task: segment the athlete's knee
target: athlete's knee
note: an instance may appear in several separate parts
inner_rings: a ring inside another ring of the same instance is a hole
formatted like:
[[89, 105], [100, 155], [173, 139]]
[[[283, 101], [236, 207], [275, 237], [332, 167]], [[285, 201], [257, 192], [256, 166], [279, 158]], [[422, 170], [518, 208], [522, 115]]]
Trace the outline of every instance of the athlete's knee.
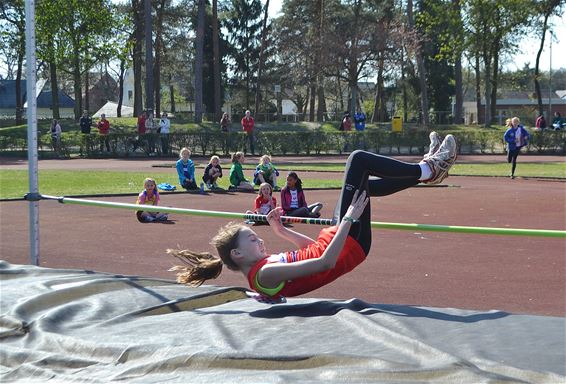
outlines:
[[348, 158], [348, 163], [357, 165], [363, 162], [364, 162], [367, 157], [368, 152], [361, 150], [353, 150], [355, 151], [351, 152]]

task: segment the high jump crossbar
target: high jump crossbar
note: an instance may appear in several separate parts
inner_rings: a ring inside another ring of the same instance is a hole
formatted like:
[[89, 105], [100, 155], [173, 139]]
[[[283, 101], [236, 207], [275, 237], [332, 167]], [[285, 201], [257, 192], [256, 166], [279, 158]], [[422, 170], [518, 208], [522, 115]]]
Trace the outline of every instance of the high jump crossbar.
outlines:
[[[125, 209], [129, 210], [183, 214], [197, 216], [216, 217], [248, 220], [256, 222], [268, 222], [265, 215], [193, 209], [169, 207], [165, 206], [154, 206], [133, 204], [64, 197], [60, 196], [39, 195], [40, 199], [51, 200], [55, 200], [63, 204], [70, 204], [111, 208]], [[566, 238], [566, 231], [562, 230], [552, 230], [530, 229], [458, 226], [402, 223], [381, 222], [371, 222], [371, 227], [381, 229], [406, 230], [418, 232], [422, 231], [462, 233], [489, 235], [520, 236], [528, 236], [562, 238]], [[282, 216], [281, 219], [283, 223], [298, 223], [330, 226], [335, 224], [332, 219]]]

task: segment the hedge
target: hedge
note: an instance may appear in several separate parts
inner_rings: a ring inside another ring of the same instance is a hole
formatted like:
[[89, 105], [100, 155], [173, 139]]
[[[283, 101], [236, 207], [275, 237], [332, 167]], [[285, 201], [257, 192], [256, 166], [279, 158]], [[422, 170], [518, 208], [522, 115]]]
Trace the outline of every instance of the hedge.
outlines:
[[[326, 130], [300, 131], [257, 131], [255, 146], [257, 153], [268, 153], [272, 155], [313, 155], [346, 153], [356, 149], [364, 149], [377, 153], [393, 155], [402, 154], [412, 154], [421, 155], [428, 150], [428, 133], [421, 130], [409, 130], [399, 133], [378, 129], [361, 132], [330, 132]], [[111, 153], [100, 152], [100, 136], [96, 133], [85, 135], [78, 132], [63, 132], [61, 142], [61, 154], [66, 157], [76, 153], [86, 157], [98, 157], [107, 156], [116, 157], [149, 156], [149, 142], [153, 139], [157, 152], [161, 151], [160, 134], [138, 136], [131, 133], [117, 133], [109, 135]], [[242, 132], [223, 133], [210, 129], [203, 129], [187, 132], [177, 132], [169, 134], [170, 156], [177, 156], [181, 147], [190, 147], [194, 155], [207, 156], [214, 154], [225, 155], [244, 149], [248, 142], [247, 136]], [[442, 135], [453, 133], [458, 141], [460, 154], [500, 154], [506, 150], [499, 130], [478, 130], [476, 131], [441, 131]], [[525, 150], [529, 153], [564, 155], [566, 148], [566, 132], [562, 131], [533, 132], [530, 143]], [[21, 135], [10, 135], [2, 134], [0, 138], [0, 152], [27, 151], [27, 139]], [[38, 148], [43, 156], [51, 156], [51, 139], [49, 133], [38, 137]], [[135, 146], [139, 147], [134, 151]]]

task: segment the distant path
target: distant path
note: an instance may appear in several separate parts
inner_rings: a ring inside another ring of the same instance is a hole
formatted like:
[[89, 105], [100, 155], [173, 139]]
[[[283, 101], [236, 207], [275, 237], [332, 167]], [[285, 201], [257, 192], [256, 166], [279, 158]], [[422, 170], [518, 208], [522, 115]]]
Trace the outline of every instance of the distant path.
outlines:
[[[39, 169], [91, 170], [143, 171], [150, 169], [154, 172], [170, 172], [169, 168], [161, 168], [156, 166], [175, 163], [176, 158], [138, 158], [134, 159], [80, 159], [58, 160], [39, 160]], [[329, 163], [344, 164], [348, 155], [327, 155], [312, 156], [275, 156], [273, 161], [276, 166], [292, 163]], [[458, 157], [458, 163], [499, 163], [507, 161], [504, 155], [463, 155]], [[566, 162], [566, 156], [521, 155], [518, 162]], [[6, 157], [0, 157], [0, 169], [28, 169], [27, 159], [18, 159]], [[403, 161], [412, 162], [419, 162], [423, 156], [414, 156], [391, 156]], [[259, 156], [246, 156], [246, 165], [257, 164], [259, 160]], [[193, 159], [197, 165], [205, 165], [209, 159], [193, 155]], [[222, 162], [227, 166], [230, 162], [228, 158], [223, 158]]]

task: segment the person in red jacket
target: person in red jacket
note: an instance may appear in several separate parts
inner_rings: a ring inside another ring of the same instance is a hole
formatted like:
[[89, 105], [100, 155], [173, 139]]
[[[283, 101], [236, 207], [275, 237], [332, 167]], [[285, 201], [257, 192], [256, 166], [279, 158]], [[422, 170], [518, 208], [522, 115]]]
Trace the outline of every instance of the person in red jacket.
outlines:
[[[245, 131], [248, 137], [250, 149], [253, 156], [254, 154], [254, 127], [255, 123], [253, 118], [249, 110], [246, 110], [245, 115], [241, 120], [242, 130]], [[246, 153], [246, 149], [244, 147], [244, 153]]]
[[390, 195], [421, 183], [438, 184], [448, 176], [448, 171], [457, 158], [457, 146], [455, 138], [448, 134], [435, 152], [418, 163], [408, 163], [369, 152], [358, 150], [351, 153], [346, 164], [344, 182], [333, 219], [336, 225], [322, 229], [316, 240], [285, 227], [282, 222], [280, 209], [273, 209], [266, 217], [275, 235], [294, 244], [296, 250], [280, 252], [269, 252], [267, 247], [257, 233], [243, 224], [232, 223], [222, 227], [211, 243], [216, 249], [218, 256], [207, 253], [170, 249], [166, 251], [185, 262], [185, 266], [177, 266], [170, 270], [177, 271], [177, 282], [191, 285], [200, 285], [206, 280], [218, 277], [225, 264], [230, 270], [240, 271], [247, 279], [251, 289], [257, 292], [254, 297], [260, 301], [283, 302], [285, 296], [297, 296], [326, 285], [361, 264], [369, 253], [372, 241], [371, 214], [369, 197]]
[[99, 132], [100, 138], [100, 152], [104, 151], [103, 150], [104, 144], [105, 146], [107, 151], [110, 152], [110, 146], [108, 132], [109, 134], [110, 125], [109, 121], [106, 118], [105, 114], [101, 114], [101, 120], [97, 123], [97, 127]]

